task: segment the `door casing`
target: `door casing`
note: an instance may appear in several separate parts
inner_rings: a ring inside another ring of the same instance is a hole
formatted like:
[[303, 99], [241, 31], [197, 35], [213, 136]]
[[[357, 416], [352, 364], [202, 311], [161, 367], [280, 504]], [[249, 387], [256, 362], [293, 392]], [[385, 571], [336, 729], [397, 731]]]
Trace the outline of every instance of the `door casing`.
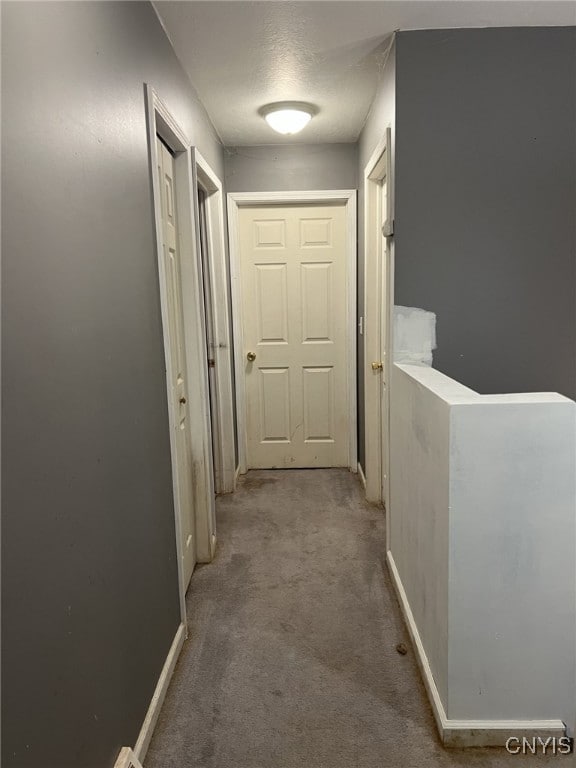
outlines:
[[222, 183], [203, 156], [196, 149], [195, 160], [198, 186], [206, 193], [206, 223], [208, 252], [205, 256], [210, 275], [212, 322], [217, 347], [209, 352], [214, 355], [215, 363], [214, 373], [215, 387], [213, 406], [217, 411], [216, 422], [217, 427], [214, 431], [214, 441], [217, 453], [215, 479], [215, 489], [217, 493], [226, 493], [235, 491], [236, 464], [234, 437], [233, 376], [229, 308], [230, 304], [224, 222], [224, 204]]
[[278, 204], [291, 205], [314, 203], [330, 203], [339, 202], [345, 205], [346, 213], [347, 298], [347, 327], [349, 414], [349, 467], [352, 472], [357, 472], [357, 361], [356, 326], [356, 270], [357, 264], [356, 231], [356, 190], [322, 190], [318, 191], [262, 192], [229, 193], [227, 197], [230, 252], [230, 263], [232, 298], [232, 316], [233, 320], [238, 450], [238, 472], [243, 475], [247, 470], [245, 389], [244, 376], [244, 344], [242, 328], [242, 301], [240, 275], [240, 257], [238, 211], [241, 206], [248, 206]]
[[[393, 183], [391, 169], [391, 129], [389, 126], [364, 169], [364, 277], [365, 281], [363, 330], [364, 340], [365, 464], [363, 471], [365, 476], [367, 499], [372, 502], [383, 502], [388, 510], [389, 504], [391, 479], [389, 469], [389, 439], [390, 377], [392, 362], [392, 332], [394, 293], [393, 194]], [[382, 182], [385, 178], [387, 187], [386, 211], [382, 204]], [[383, 363], [383, 371], [372, 371], [372, 361]], [[383, 375], [386, 386], [384, 402], [381, 393]], [[385, 495], [382, 488], [384, 474], [387, 478]], [[382, 451], [383, 441], [387, 441], [388, 450]]]
[[[170, 375], [171, 348], [169, 335], [168, 304], [164, 263], [162, 256], [162, 228], [159, 186], [156, 171], [157, 162], [156, 135], [160, 136], [174, 154], [174, 167], [177, 192], [176, 206], [179, 223], [181, 261], [181, 276], [185, 333], [186, 366], [188, 381], [196, 383], [188, 392], [190, 410], [191, 428], [196, 437], [192, 446], [193, 458], [197, 471], [194, 484], [196, 556], [197, 562], [209, 562], [213, 557], [216, 541], [212, 460], [209, 414], [207, 406], [208, 379], [204, 339], [204, 319], [202, 310], [200, 274], [198, 270], [199, 245], [198, 240], [195, 165], [193, 161], [193, 147], [171, 114], [150, 85], [145, 85], [145, 91], [150, 179], [153, 199], [163, 338], [166, 361], [166, 377]], [[180, 534], [181, 511], [179, 507], [178, 479], [175, 442], [173, 434], [177, 416], [173, 411], [170, 395], [170, 381], [167, 390], [177, 558], [181, 620], [186, 623], [185, 595]]]

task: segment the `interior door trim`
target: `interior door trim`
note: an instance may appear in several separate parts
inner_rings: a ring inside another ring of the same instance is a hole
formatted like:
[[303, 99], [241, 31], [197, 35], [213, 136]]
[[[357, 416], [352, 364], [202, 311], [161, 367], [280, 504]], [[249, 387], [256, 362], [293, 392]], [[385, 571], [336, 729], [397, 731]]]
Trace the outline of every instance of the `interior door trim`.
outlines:
[[[366, 498], [372, 502], [383, 502], [389, 510], [391, 480], [389, 466], [390, 447], [389, 440], [390, 381], [394, 294], [394, 284], [393, 197], [391, 127], [388, 126], [373, 152], [364, 170], [364, 313], [363, 326], [364, 354], [364, 401], [365, 405], [364, 424], [365, 444], [364, 473], [366, 481]], [[382, 348], [384, 352], [383, 362], [386, 387], [385, 405], [382, 409], [381, 386], [381, 372], [371, 371], [371, 362], [379, 360]], [[386, 211], [382, 207], [381, 184], [385, 178], [387, 186]], [[387, 329], [386, 338], [382, 338], [381, 311], [387, 314]], [[387, 490], [385, 499], [382, 493], [382, 474], [387, 474]], [[382, 455], [382, 438], [389, 441], [386, 459]]]
[[167, 393], [172, 474], [179, 596], [181, 621], [186, 625], [185, 591], [180, 534], [181, 512], [179, 502], [176, 441], [173, 437], [178, 418], [173, 412], [171, 393], [171, 350], [168, 317], [168, 301], [163, 254], [162, 222], [159, 183], [156, 171], [157, 162], [156, 135], [174, 152], [174, 170], [178, 194], [176, 199], [180, 238], [182, 293], [192, 299], [183, 303], [187, 379], [197, 385], [188, 392], [190, 404], [189, 417], [199, 420], [195, 428], [201, 432], [202, 457], [197, 457], [204, 466], [205, 477], [202, 486], [206, 493], [200, 504], [194, 490], [196, 562], [207, 562], [212, 559], [215, 543], [215, 524], [211, 442], [207, 401], [208, 374], [203, 339], [203, 316], [200, 311], [200, 285], [197, 267], [198, 259], [197, 227], [194, 204], [196, 196], [195, 166], [192, 161], [193, 151], [189, 140], [151, 85], [144, 85], [149, 164], [150, 186], [152, 193], [164, 352], [166, 357]]
[[274, 204], [294, 205], [312, 203], [341, 203], [345, 206], [346, 218], [347, 294], [347, 331], [348, 403], [348, 454], [350, 471], [357, 472], [357, 355], [356, 322], [357, 262], [357, 235], [356, 231], [357, 209], [357, 190], [318, 190], [320, 191], [257, 192], [227, 193], [233, 328], [234, 344], [239, 474], [247, 472], [246, 417], [244, 375], [244, 347], [242, 323], [242, 301], [240, 275], [240, 255], [238, 214], [241, 207]]
[[214, 405], [218, 412], [216, 438], [219, 454], [219, 475], [216, 487], [216, 493], [227, 493], [235, 490], [236, 465], [235, 458], [233, 398], [233, 370], [230, 331], [229, 299], [225, 234], [224, 197], [221, 181], [201, 154], [196, 149], [195, 158], [198, 185], [206, 194], [206, 221], [208, 245], [207, 259], [210, 276], [212, 319], [216, 339], [218, 346], [213, 352], [215, 359], [216, 401]]

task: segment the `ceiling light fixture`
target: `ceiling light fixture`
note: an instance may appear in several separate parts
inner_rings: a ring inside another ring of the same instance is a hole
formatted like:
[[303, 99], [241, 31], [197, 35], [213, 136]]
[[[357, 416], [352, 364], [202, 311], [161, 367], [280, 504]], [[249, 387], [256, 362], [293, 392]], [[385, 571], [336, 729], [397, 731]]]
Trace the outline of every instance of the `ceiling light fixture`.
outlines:
[[309, 104], [301, 102], [278, 102], [262, 107], [259, 111], [262, 116], [273, 129], [279, 133], [286, 135], [293, 135], [300, 132], [309, 122], [316, 111], [315, 107]]

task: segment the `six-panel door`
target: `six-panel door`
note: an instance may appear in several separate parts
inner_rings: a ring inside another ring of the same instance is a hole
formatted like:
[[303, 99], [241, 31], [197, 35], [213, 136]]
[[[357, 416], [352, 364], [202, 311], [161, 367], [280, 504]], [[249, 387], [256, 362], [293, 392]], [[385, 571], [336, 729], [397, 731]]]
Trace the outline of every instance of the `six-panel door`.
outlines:
[[[346, 219], [344, 204], [276, 206], [241, 208], [239, 212], [242, 312], [244, 348], [248, 468], [348, 466], [347, 306]], [[257, 355], [252, 363], [248, 358], [248, 352]]]
[[178, 225], [176, 217], [176, 195], [173, 157], [161, 140], [157, 137], [157, 156], [161, 206], [164, 271], [165, 276], [169, 331], [170, 357], [171, 406], [177, 463], [176, 468], [180, 517], [180, 532], [184, 586], [188, 586], [195, 564], [195, 552], [194, 531], [195, 521], [192, 478], [192, 459], [186, 371], [186, 356], [185, 349]]

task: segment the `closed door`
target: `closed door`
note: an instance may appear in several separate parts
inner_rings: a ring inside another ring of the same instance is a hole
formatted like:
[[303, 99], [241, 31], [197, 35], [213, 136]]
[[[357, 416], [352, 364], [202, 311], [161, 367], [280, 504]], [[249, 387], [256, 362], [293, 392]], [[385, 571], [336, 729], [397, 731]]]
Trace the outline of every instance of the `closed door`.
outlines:
[[347, 305], [346, 220], [344, 204], [327, 205], [244, 207], [239, 210], [239, 228], [246, 407], [247, 468], [349, 466]]
[[157, 138], [158, 171], [161, 200], [163, 253], [168, 315], [170, 353], [168, 363], [170, 368], [168, 379], [170, 391], [172, 426], [176, 451], [176, 470], [180, 526], [180, 535], [184, 586], [188, 586], [195, 563], [194, 516], [191, 445], [186, 374], [186, 366], [179, 243], [176, 215], [176, 195], [173, 157], [161, 140]]

